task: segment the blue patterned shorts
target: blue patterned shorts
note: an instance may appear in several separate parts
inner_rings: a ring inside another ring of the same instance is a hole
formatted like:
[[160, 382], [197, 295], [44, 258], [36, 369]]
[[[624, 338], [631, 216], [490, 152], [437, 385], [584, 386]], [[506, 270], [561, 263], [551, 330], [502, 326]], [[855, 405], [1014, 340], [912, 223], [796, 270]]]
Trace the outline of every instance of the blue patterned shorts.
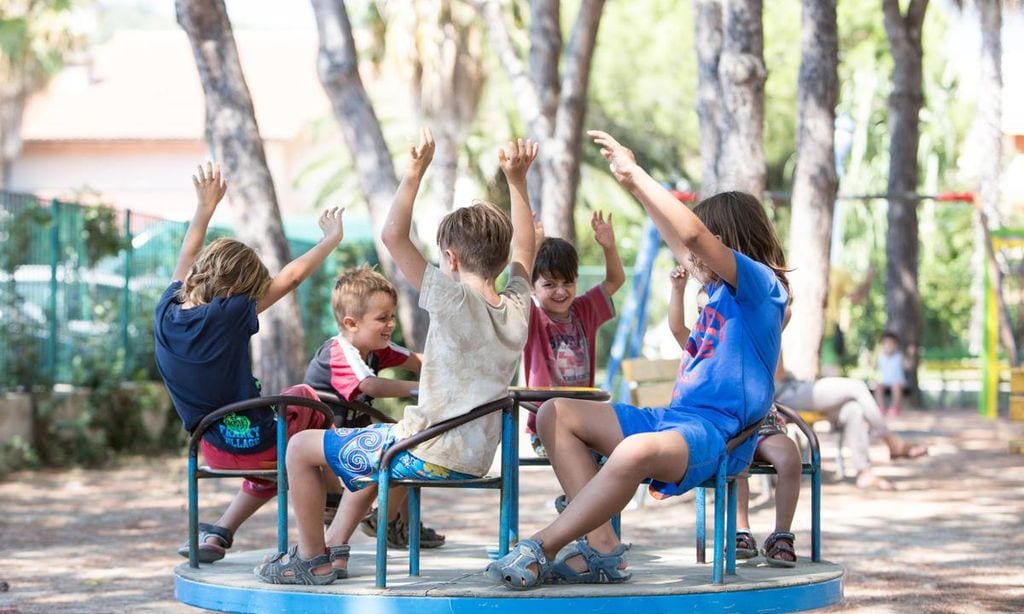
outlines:
[[[376, 483], [382, 456], [395, 440], [391, 424], [374, 424], [364, 428], [343, 428], [327, 430], [324, 436], [324, 453], [331, 470], [340, 477], [346, 488], [352, 492]], [[403, 450], [391, 463], [390, 472], [391, 479], [445, 480], [466, 479], [476, 477], [424, 461]]]

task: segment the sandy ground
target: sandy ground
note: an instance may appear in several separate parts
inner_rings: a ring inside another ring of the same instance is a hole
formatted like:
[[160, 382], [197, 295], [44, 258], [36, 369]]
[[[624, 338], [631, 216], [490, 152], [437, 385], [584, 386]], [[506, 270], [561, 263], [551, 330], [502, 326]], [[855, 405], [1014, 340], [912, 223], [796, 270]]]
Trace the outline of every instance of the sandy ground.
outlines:
[[[823, 496], [823, 557], [845, 566], [845, 601], [830, 611], [857, 612], [1024, 612], [1024, 456], [1008, 453], [1008, 440], [1024, 437], [1024, 424], [983, 420], [971, 411], [936, 410], [906, 413], [892, 424], [899, 433], [929, 445], [930, 457], [890, 464], [883, 445], [871, 449], [879, 472], [897, 484], [897, 492], [861, 491], [848, 480], [837, 483], [831, 473], [835, 465], [835, 435], [822, 434], [826, 474]], [[32, 471], [10, 475], [0, 485], [0, 539], [3, 555], [0, 573], [0, 613], [69, 611], [76, 612], [181, 612], [194, 610], [173, 601], [172, 568], [184, 561], [174, 552], [185, 536], [185, 463], [182, 458], [131, 459], [107, 470]], [[429, 491], [424, 498], [426, 523], [460, 541], [490, 541], [496, 529], [493, 492], [460, 491], [458, 501], [445, 501]], [[669, 539], [692, 544], [693, 513], [691, 496], [663, 502], [650, 501], [624, 512], [625, 539], [638, 544]], [[558, 490], [548, 468], [523, 469], [522, 530], [524, 536], [554, 516], [551, 500]], [[234, 548], [244, 550], [264, 548], [274, 543], [274, 505], [268, 505], [239, 532]], [[231, 481], [205, 481], [201, 490], [204, 520], [212, 520], [234, 494]], [[799, 554], [809, 556], [809, 490], [805, 487], [794, 526]], [[753, 530], [760, 543], [773, 526], [774, 505], [762, 496], [752, 509]]]

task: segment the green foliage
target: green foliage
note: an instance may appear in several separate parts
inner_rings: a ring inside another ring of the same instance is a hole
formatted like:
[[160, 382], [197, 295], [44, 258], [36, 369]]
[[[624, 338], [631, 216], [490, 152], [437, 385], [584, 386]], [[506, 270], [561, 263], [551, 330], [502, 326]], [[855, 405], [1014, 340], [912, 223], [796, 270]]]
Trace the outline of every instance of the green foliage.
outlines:
[[90, 266], [94, 266], [103, 258], [115, 255], [122, 249], [126, 248], [126, 242], [117, 223], [117, 211], [109, 205], [102, 205], [83, 208], [82, 238], [85, 244], [86, 263]]

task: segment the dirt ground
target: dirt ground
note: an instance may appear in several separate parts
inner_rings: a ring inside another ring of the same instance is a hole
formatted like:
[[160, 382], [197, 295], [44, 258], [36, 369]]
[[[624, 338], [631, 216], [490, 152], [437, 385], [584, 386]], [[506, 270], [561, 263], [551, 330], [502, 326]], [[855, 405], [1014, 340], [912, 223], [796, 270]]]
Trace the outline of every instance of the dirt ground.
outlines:
[[[895, 492], [864, 491], [834, 479], [835, 435], [822, 434], [826, 471], [823, 498], [823, 556], [846, 567], [844, 602], [829, 611], [856, 612], [1024, 612], [1024, 456], [1008, 453], [1008, 440], [1024, 437], [1024, 424], [984, 420], [968, 410], [933, 410], [907, 413], [892, 424], [900, 434], [929, 445], [929, 457], [889, 464], [884, 445], [871, 449], [878, 471], [898, 485]], [[106, 470], [30, 471], [8, 476], [0, 485], [0, 542], [3, 554], [0, 573], [0, 614], [20, 612], [181, 612], [194, 610], [173, 600], [173, 568], [184, 561], [174, 552], [186, 534], [185, 461], [174, 457], [128, 460]], [[496, 528], [494, 493], [464, 491], [454, 503], [426, 493], [424, 516], [428, 524], [460, 541], [489, 541]], [[637, 545], [668, 539], [692, 544], [692, 496], [662, 502], [650, 501], [624, 512], [625, 538]], [[558, 490], [548, 468], [523, 469], [522, 532], [527, 534], [554, 516], [551, 500]], [[274, 543], [274, 505], [268, 505], [239, 532], [234, 548], [242, 550], [264, 548]], [[212, 520], [234, 494], [231, 481], [205, 481], [201, 490], [204, 520]], [[809, 556], [809, 490], [805, 487], [794, 526], [799, 554]], [[759, 542], [770, 532], [774, 518], [773, 504], [761, 496], [752, 508], [753, 531]]]

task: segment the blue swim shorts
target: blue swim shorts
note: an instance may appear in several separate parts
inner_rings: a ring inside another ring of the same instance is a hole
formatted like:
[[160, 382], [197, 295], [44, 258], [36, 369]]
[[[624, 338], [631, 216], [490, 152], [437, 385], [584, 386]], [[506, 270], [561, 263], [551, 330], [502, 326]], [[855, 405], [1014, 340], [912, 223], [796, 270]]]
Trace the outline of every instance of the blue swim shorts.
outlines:
[[[339, 476], [347, 489], [351, 491], [359, 490], [376, 483], [382, 455], [396, 441], [390, 424], [374, 424], [364, 428], [343, 428], [326, 430], [324, 437], [324, 455], [332, 471]], [[424, 461], [404, 450], [391, 462], [390, 479], [452, 480], [476, 477]]]
[[[660, 408], [639, 408], [623, 403], [613, 404], [624, 438], [634, 434], [673, 431], [680, 433], [686, 441], [689, 451], [689, 460], [686, 471], [681, 482], [673, 484], [652, 480], [650, 487], [651, 495], [659, 499], [682, 494], [715, 476], [720, 458], [725, 453], [727, 440], [726, 435], [721, 431], [698, 410], [682, 407]], [[751, 462], [758, 438], [752, 437], [729, 455], [727, 470], [730, 475], [741, 473]]]

